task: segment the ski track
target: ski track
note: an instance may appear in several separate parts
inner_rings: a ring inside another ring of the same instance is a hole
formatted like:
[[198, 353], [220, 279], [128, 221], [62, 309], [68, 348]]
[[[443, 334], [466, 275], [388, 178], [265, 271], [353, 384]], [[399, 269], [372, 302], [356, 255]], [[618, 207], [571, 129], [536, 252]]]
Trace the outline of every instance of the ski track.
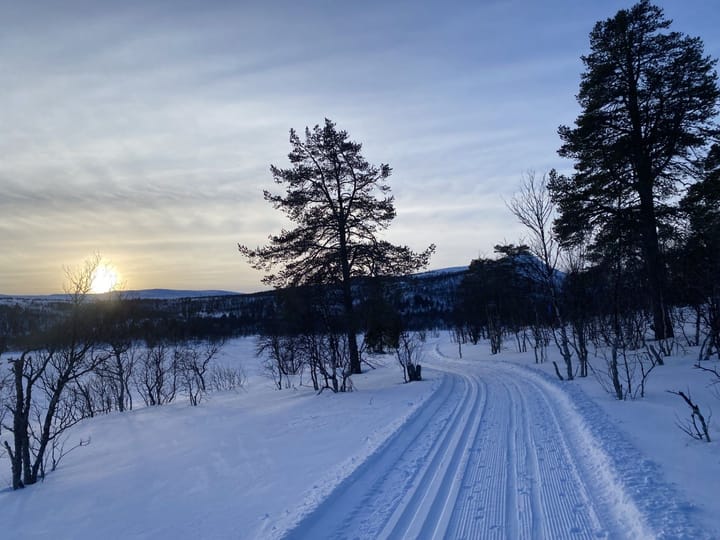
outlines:
[[[613, 473], [610, 459], [597, 446], [597, 442], [568, 404], [558, 397], [556, 388], [536, 374], [507, 364], [450, 362], [442, 358], [443, 379], [436, 393], [387, 441], [284, 537], [288, 539], [324, 538], [329, 539], [405, 538], [502, 539], [535, 539], [650, 538], [658, 535], [649, 533], [643, 515]], [[436, 349], [434, 356], [438, 359], [443, 355]]]

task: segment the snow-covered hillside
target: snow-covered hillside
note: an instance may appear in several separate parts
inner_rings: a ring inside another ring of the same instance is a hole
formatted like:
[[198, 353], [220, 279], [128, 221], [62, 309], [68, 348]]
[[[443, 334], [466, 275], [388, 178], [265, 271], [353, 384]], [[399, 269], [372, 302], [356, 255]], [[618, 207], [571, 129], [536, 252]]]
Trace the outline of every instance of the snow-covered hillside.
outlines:
[[[221, 361], [243, 367], [248, 375], [246, 390], [215, 395], [195, 408], [183, 403], [91, 418], [74, 428], [73, 438], [90, 438], [91, 444], [73, 451], [43, 483], [16, 492], [0, 490], [0, 537], [5, 538], [281, 538], [317, 538], [312, 531], [323, 530], [322, 537], [615, 538], [720, 538], [720, 503], [716, 496], [720, 467], [718, 444], [691, 440], [674, 425], [688, 414], [686, 405], [665, 390], [688, 390], [707, 411], [720, 403], [707, 384], [710, 379], [692, 368], [694, 355], [677, 356], [651, 374], [645, 400], [617, 403], [591, 378], [570, 383], [556, 381], [549, 365], [533, 365], [531, 355], [506, 351], [492, 358], [486, 345], [463, 347], [463, 360], [456, 358], [457, 346], [444, 333], [425, 344], [425, 382], [402, 384], [401, 371], [390, 356], [382, 366], [354, 378], [355, 393], [316, 395], [307, 387], [278, 391], [261, 374], [252, 339], [235, 340], [226, 346]], [[0, 458], [0, 480], [6, 487], [10, 479], [8, 460]]]

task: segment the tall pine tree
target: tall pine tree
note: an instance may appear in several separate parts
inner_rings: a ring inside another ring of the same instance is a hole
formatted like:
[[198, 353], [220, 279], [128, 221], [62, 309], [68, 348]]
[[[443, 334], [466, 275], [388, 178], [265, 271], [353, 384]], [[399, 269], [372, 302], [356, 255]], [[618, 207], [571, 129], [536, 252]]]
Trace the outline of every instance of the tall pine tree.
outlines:
[[340, 287], [345, 318], [351, 371], [359, 374], [361, 368], [356, 335], [357, 331], [352, 284], [354, 279], [363, 276], [382, 276], [407, 274], [426, 266], [435, 246], [431, 245], [423, 253], [416, 253], [406, 246], [394, 245], [380, 238], [380, 233], [388, 227], [395, 216], [394, 199], [386, 182], [392, 172], [388, 164], [370, 165], [361, 154], [362, 144], [350, 140], [346, 131], [338, 130], [333, 122], [327, 119], [322, 127], [306, 128], [303, 141], [294, 130], [290, 131], [291, 151], [288, 156], [292, 167], [287, 169], [272, 166], [271, 171], [276, 183], [287, 188], [283, 196], [264, 191], [264, 198], [296, 224], [295, 228], [270, 236], [268, 245], [254, 249], [239, 244], [239, 251], [247, 257], [255, 268], [267, 271], [279, 266], [279, 272], [267, 274], [263, 282], [279, 287], [306, 285], [336, 285]]
[[577, 97], [582, 110], [573, 127], [560, 126], [559, 134], [563, 142], [558, 154], [575, 160], [574, 175], [556, 177], [549, 187], [560, 214], [555, 225], [560, 238], [568, 245], [588, 241], [597, 255], [619, 251], [639, 253], [643, 258], [647, 291], [657, 340], [672, 337], [672, 330], [667, 314], [665, 283], [666, 273], [659, 240], [659, 229], [672, 210], [668, 204], [684, 180], [696, 174], [698, 153], [702, 154], [718, 131], [715, 120], [720, 94], [714, 69], [716, 61], [705, 55], [701, 39], [668, 30], [671, 24], [660, 8], [643, 0], [629, 9], [619, 11], [614, 17], [596, 24], [590, 35], [591, 53], [582, 57], [585, 68]]

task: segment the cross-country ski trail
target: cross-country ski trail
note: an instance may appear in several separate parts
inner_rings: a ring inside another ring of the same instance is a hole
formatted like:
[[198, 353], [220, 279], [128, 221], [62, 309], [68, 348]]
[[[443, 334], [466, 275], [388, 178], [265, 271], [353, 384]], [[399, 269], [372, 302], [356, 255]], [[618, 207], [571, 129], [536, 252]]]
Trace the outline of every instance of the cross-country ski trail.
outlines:
[[284, 537], [288, 539], [533, 539], [634, 539], [685, 536], [694, 538], [703, 536], [701, 532], [681, 528], [666, 532], [655, 530], [618, 477], [618, 473], [568, 396], [541, 376], [519, 366], [500, 362], [459, 361], [445, 358], [437, 347], [425, 367], [434, 369], [429, 376], [442, 378], [437, 391], [401, 428]]

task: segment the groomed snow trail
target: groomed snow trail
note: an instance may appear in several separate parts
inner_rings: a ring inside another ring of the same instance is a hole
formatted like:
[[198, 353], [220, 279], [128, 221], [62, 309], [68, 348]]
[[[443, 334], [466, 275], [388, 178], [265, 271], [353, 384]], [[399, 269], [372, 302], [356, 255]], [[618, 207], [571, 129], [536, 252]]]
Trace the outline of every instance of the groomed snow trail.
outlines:
[[637, 509], [617, 485], [604, 457], [571, 407], [542, 379], [517, 367], [494, 362], [449, 362], [434, 362], [443, 379], [436, 393], [410, 418], [408, 422], [287, 535], [287, 539], [332, 538], [378, 538], [537, 539], [650, 538]]

